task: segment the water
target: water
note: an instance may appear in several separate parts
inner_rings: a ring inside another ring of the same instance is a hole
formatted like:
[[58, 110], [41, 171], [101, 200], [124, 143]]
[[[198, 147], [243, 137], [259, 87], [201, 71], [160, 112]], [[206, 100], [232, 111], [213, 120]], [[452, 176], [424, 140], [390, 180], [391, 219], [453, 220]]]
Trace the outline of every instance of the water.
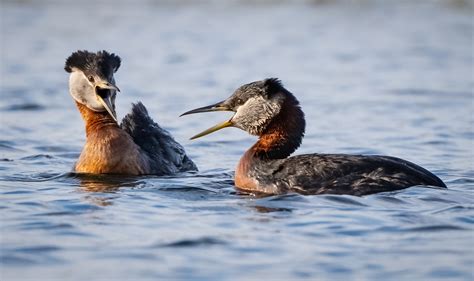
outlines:
[[[474, 188], [473, 7], [460, 1], [411, 3], [400, 1], [321, 2], [274, 3], [246, 1], [204, 3], [136, 1], [118, 2], [33, 1], [1, 1], [0, 202], [1, 280], [163, 280], [174, 278], [201, 280], [345, 280], [352, 279], [391, 280], [472, 280], [474, 259]], [[224, 112], [177, 118], [184, 111], [224, 99], [241, 84], [271, 76], [280, 77], [301, 102], [307, 118], [307, 133], [299, 152], [358, 153], [394, 155], [418, 163], [441, 177], [449, 187], [448, 191], [415, 187], [400, 191], [361, 197], [328, 195], [322, 196], [287, 195], [258, 198], [235, 192], [232, 180], [234, 167], [242, 153], [256, 140], [238, 129], [228, 129], [192, 142], [188, 137], [230, 116]], [[201, 172], [170, 177], [86, 177], [69, 173], [84, 143], [84, 125], [67, 90], [68, 74], [62, 70], [65, 58], [77, 49], [108, 50], [121, 55], [123, 63], [115, 78], [121, 91], [117, 103], [118, 117], [126, 115], [132, 102], [142, 100], [156, 121], [172, 132], [198, 166]]]

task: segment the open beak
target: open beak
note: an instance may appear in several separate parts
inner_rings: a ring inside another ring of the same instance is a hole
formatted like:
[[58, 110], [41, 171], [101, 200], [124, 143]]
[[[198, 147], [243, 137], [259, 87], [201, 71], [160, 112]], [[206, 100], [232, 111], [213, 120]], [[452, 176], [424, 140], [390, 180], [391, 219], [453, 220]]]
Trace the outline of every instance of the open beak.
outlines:
[[117, 86], [112, 83], [105, 81], [100, 81], [100, 82], [96, 84], [96, 87], [103, 89], [116, 90], [114, 91], [120, 92], [120, 90]]
[[228, 107], [224, 105], [224, 101], [222, 101], [208, 106], [206, 106], [202, 107], [188, 111], [180, 115], [180, 117], [186, 115], [198, 113], [208, 112], [221, 111], [234, 111]]
[[[221, 111], [234, 111], [234, 110], [224, 104], [224, 101], [215, 104], [203, 107], [188, 111], [180, 115], [180, 116], [198, 113], [208, 112]], [[226, 120], [228, 121], [223, 122], [212, 127], [192, 137], [191, 136], [191, 140], [204, 136], [224, 128], [233, 126], [233, 124], [231, 120]]]
[[102, 104], [113, 119], [117, 122], [117, 116], [113, 106], [111, 90], [120, 91], [118, 87], [113, 84], [109, 82], [105, 82], [101, 81], [101, 82], [97, 83], [95, 88], [96, 90], [96, 94], [100, 103]]
[[198, 138], [209, 134], [224, 128], [233, 126], [233, 123], [229, 120], [222, 123], [216, 125], [190, 138], [190, 140], [193, 140]]

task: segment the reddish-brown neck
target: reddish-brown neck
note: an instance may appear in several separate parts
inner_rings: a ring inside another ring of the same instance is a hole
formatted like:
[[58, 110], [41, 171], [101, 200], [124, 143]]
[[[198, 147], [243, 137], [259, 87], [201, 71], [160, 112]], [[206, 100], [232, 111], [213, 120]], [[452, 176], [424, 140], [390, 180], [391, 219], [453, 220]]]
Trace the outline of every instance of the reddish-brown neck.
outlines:
[[304, 115], [296, 99], [288, 98], [284, 103], [280, 112], [271, 122], [266, 129], [260, 136], [258, 141], [251, 148], [252, 154], [262, 159], [280, 159], [288, 157], [292, 153], [300, 146], [305, 130], [305, 124]]
[[114, 119], [110, 116], [108, 112], [104, 111], [105, 112], [96, 112], [90, 109], [86, 106], [77, 102], [75, 102], [85, 122], [86, 128], [86, 136], [89, 136], [93, 132], [100, 131], [103, 127], [113, 126], [118, 128], [118, 125]]

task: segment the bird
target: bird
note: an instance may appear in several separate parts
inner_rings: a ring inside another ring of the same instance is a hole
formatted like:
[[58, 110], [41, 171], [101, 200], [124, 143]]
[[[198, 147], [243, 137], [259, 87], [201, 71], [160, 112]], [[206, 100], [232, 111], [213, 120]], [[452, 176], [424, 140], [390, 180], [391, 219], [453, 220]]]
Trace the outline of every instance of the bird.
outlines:
[[296, 97], [282, 85], [281, 80], [272, 77], [240, 86], [231, 96], [220, 102], [185, 112], [181, 116], [191, 114], [218, 111], [234, 111], [233, 116], [228, 120], [212, 127], [190, 138], [195, 139], [227, 127], [236, 127], [258, 137], [258, 141], [245, 152], [236, 167], [234, 183], [237, 189], [248, 193], [274, 195], [292, 192], [308, 195], [327, 194], [342, 194], [359, 196], [402, 189], [412, 186], [421, 185], [446, 188], [444, 182], [426, 169], [410, 162], [396, 157], [375, 155], [321, 154], [320, 153], [289, 156], [300, 146], [304, 136], [306, 123], [304, 114]]
[[133, 103], [131, 112], [127, 114], [119, 125], [115, 108], [116, 94], [120, 91], [115, 82], [114, 75], [121, 65], [121, 59], [118, 55], [105, 51], [91, 52], [84, 50], [78, 50], [70, 55], [66, 60], [64, 70], [69, 73], [69, 92], [75, 102], [85, 124], [86, 141], [78, 160], [72, 170], [77, 173], [100, 174], [141, 175], [170, 175], [182, 172], [197, 170], [196, 164], [186, 155], [184, 148], [174, 139], [170, 133], [161, 127], [150, 117], [146, 108], [141, 102]]

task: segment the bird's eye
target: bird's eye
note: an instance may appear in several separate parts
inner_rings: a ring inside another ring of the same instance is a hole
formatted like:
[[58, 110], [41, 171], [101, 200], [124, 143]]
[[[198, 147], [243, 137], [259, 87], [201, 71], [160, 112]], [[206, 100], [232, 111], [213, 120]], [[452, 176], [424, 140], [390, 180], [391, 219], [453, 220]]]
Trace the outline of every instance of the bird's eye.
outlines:
[[94, 78], [91, 74], [89, 77], [88, 75], [88, 79], [90, 82], [94, 82]]

